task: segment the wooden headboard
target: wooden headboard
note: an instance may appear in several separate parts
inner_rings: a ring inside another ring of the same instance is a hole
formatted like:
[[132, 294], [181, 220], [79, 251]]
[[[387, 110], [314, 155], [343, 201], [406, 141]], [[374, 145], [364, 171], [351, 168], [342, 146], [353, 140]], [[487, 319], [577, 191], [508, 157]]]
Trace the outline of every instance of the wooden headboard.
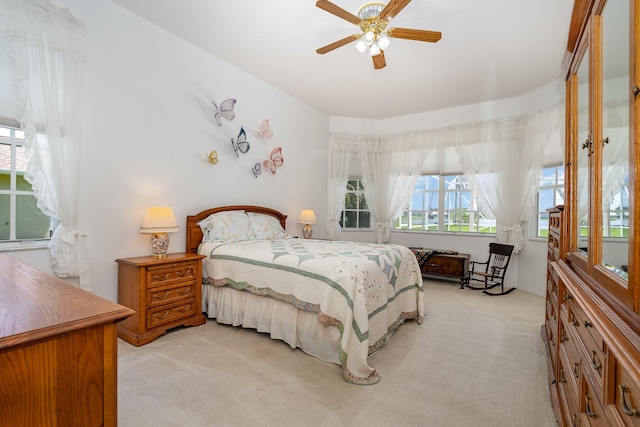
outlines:
[[197, 253], [198, 247], [202, 241], [203, 235], [201, 228], [197, 223], [210, 215], [218, 212], [238, 210], [243, 210], [247, 212], [252, 212], [270, 215], [278, 219], [283, 228], [286, 229], [286, 221], [287, 215], [273, 209], [265, 207], [248, 205], [237, 205], [235, 206], [226, 206], [213, 208], [205, 210], [194, 215], [187, 216], [186, 233], [186, 253]]

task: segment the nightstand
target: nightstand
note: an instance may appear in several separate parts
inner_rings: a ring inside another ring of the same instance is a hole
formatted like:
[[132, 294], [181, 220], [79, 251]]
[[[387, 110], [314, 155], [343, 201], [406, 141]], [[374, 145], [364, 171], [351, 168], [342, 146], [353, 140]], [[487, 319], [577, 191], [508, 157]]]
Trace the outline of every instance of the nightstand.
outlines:
[[147, 256], [117, 259], [118, 267], [118, 303], [135, 310], [136, 314], [118, 323], [118, 336], [128, 342], [136, 346], [147, 344], [165, 333], [169, 329], [179, 326], [197, 326], [205, 323], [206, 319], [202, 312], [202, 260], [205, 256], [196, 254], [174, 253], [162, 258]]

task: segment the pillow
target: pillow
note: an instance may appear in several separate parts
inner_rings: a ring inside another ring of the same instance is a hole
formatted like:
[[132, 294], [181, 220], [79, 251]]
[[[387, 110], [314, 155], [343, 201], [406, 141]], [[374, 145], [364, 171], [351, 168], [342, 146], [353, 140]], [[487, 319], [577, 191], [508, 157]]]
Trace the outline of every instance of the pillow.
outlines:
[[279, 220], [271, 215], [248, 212], [247, 214], [250, 220], [254, 234], [256, 239], [263, 239], [267, 240], [283, 238], [288, 236], [281, 225]]
[[240, 210], [230, 211], [219, 212], [211, 215], [198, 223], [203, 232], [203, 241], [221, 240], [230, 242], [254, 239], [255, 237], [250, 219], [244, 211]]

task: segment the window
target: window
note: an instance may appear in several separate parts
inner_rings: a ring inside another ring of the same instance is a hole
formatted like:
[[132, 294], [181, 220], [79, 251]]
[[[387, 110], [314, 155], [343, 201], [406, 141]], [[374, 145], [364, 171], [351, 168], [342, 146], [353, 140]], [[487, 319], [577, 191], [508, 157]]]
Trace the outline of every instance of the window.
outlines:
[[28, 161], [26, 150], [23, 146], [24, 132], [17, 129], [0, 126], [0, 242], [7, 241], [42, 239], [50, 238], [52, 228], [51, 219], [37, 208], [37, 202], [30, 184], [24, 179], [24, 175]]
[[536, 237], [548, 237], [548, 227], [549, 215], [545, 210], [564, 203], [564, 165], [543, 168], [540, 180], [537, 201], [537, 228]]
[[410, 207], [394, 222], [394, 230], [413, 230], [459, 232], [484, 233], [496, 233], [496, 222], [492, 215], [478, 209], [476, 200], [471, 193], [467, 178], [463, 175], [423, 175], [418, 180], [411, 201]]
[[628, 237], [629, 225], [629, 175], [627, 171], [624, 177], [624, 181], [619, 184], [621, 185], [615, 187], [611, 193], [610, 202], [603, 203], [603, 237]]
[[370, 229], [371, 216], [364, 193], [364, 187], [361, 179], [350, 179], [347, 184], [347, 190], [345, 196], [345, 209], [343, 210], [340, 222], [340, 226], [344, 228], [357, 229]]

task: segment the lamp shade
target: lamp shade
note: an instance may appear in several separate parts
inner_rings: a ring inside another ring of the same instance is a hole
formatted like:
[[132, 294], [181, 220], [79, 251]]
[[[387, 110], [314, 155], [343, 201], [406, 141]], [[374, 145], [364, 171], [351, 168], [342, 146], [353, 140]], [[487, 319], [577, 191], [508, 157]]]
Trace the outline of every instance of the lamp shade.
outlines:
[[148, 207], [144, 218], [140, 228], [140, 233], [167, 233], [179, 231], [175, 216], [171, 207], [155, 206]]
[[298, 223], [303, 224], [317, 224], [317, 220], [315, 214], [313, 210], [302, 210], [298, 219]]

